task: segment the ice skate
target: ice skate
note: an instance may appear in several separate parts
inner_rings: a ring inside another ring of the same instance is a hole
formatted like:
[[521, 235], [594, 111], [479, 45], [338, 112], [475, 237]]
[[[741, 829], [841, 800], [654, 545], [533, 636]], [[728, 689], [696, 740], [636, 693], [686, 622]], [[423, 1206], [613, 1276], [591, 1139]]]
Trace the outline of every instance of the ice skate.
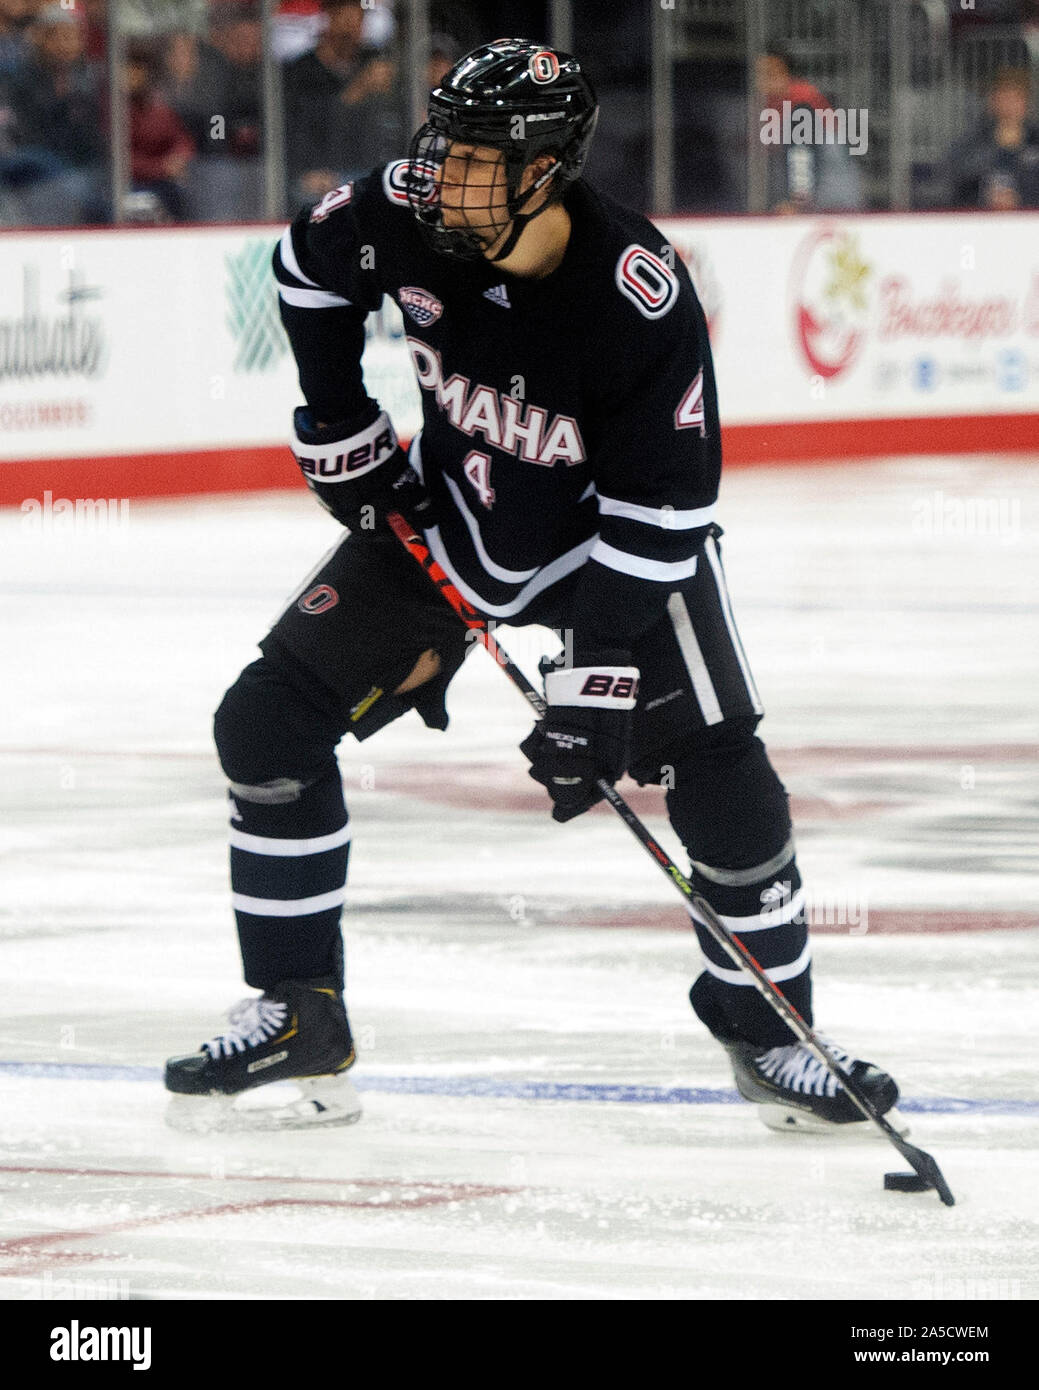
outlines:
[[347, 1073], [356, 1059], [344, 1004], [332, 978], [285, 982], [257, 997], [244, 1000], [229, 1012], [230, 1029], [205, 1043], [199, 1051], [167, 1061], [164, 1085], [173, 1094], [165, 1114], [170, 1127], [195, 1133], [237, 1129], [279, 1129], [350, 1124], [361, 1118], [361, 1104]]
[[[861, 1127], [874, 1128], [832, 1074], [805, 1044], [799, 1043], [765, 1049], [748, 1043], [728, 1041], [724, 1043], [730, 1057], [739, 1094], [757, 1105], [760, 1119], [771, 1129], [787, 1132], [833, 1133], [838, 1132], [864, 1132]], [[908, 1134], [908, 1126], [894, 1109], [899, 1093], [894, 1079], [871, 1063], [859, 1060], [826, 1040], [822, 1040], [840, 1067], [871, 1101], [879, 1114], [885, 1115], [899, 1134]]]

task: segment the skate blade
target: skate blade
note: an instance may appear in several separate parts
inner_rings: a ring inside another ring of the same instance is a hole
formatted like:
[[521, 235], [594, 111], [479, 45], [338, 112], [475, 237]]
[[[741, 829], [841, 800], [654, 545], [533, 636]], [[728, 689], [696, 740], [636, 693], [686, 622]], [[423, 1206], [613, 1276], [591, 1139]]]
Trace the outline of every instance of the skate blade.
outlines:
[[[776, 1104], [760, 1104], [756, 1107], [759, 1118], [768, 1128], [777, 1132], [860, 1136], [867, 1135], [883, 1138], [881, 1130], [868, 1121], [841, 1123], [828, 1121], [808, 1111]], [[908, 1122], [894, 1108], [885, 1113], [884, 1117], [900, 1137], [905, 1138], [910, 1132]]]
[[169, 1127], [180, 1132], [199, 1134], [273, 1131], [344, 1126], [357, 1122], [362, 1114], [360, 1099], [351, 1081], [344, 1075], [330, 1075], [278, 1083], [230, 1096], [216, 1094], [205, 1096], [172, 1095], [164, 1118]]

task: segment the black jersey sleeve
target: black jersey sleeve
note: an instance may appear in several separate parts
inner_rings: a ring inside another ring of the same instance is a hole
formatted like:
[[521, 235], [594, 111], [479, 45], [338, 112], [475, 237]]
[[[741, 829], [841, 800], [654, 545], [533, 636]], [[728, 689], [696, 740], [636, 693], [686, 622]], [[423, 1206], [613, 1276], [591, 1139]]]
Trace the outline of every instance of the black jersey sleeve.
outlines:
[[684, 273], [675, 277], [680, 288], [671, 311], [658, 318], [626, 318], [622, 378], [616, 369], [603, 375], [609, 395], [603, 398], [591, 461], [599, 506], [599, 536], [581, 572], [571, 612], [575, 644], [584, 649], [629, 647], [665, 612], [668, 595], [695, 572], [713, 517], [722, 463], [716, 391], [706, 324], [701, 307]]
[[368, 313], [378, 308], [384, 295], [379, 276], [377, 200], [381, 198], [379, 170], [355, 185], [347, 185], [329, 194], [313, 208], [302, 211], [285, 230], [274, 251], [271, 263], [278, 286], [280, 315], [297, 363], [302, 393], [315, 418], [329, 423], [348, 421], [363, 429], [378, 413], [378, 403], [370, 399], [364, 387], [361, 360], [365, 342], [364, 324]]

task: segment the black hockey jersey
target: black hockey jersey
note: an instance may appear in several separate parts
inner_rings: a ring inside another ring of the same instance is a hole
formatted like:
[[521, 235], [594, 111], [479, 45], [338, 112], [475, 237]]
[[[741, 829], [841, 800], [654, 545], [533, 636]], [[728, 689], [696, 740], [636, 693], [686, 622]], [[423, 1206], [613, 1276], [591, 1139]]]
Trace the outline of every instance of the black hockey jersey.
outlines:
[[287, 228], [273, 256], [283, 321], [295, 354], [304, 396], [318, 419], [369, 424], [378, 411], [362, 386], [363, 319], [389, 294], [402, 310], [411, 358], [422, 395], [424, 425], [410, 455], [435, 504], [436, 522], [425, 531], [431, 552], [469, 602], [486, 615], [505, 622], [539, 621], [543, 612], [563, 613], [577, 650], [626, 647], [664, 613], [668, 595], [694, 573], [717, 499], [721, 454], [715, 383], [704, 314], [682, 262], [653, 224], [576, 181], [564, 195], [572, 230], [561, 265], [541, 279], [510, 276], [487, 261], [455, 261], [428, 248], [410, 212], [399, 160], [331, 194]]

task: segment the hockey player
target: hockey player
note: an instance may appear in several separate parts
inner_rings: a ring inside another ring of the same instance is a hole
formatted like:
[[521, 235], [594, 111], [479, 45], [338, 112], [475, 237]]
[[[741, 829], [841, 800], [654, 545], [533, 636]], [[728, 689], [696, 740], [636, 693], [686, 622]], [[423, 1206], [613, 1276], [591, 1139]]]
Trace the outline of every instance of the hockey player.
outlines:
[[[360, 1114], [347, 1074], [355, 1056], [344, 1004], [340, 920], [350, 836], [335, 748], [346, 732], [362, 741], [413, 707], [431, 728], [446, 728], [445, 692], [468, 650], [466, 629], [381, 521], [389, 509], [403, 510], [464, 597], [488, 618], [550, 626], [563, 634], [572, 659], [545, 672], [547, 713], [521, 747], [563, 823], [598, 802], [597, 778], [665, 784], [669, 820], [691, 857], [693, 883], [811, 1022], [810, 951], [786, 794], [755, 731], [763, 713], [726, 591], [715, 511], [721, 459], [717, 397], [704, 315], [684, 266], [650, 221], [598, 195], [579, 177], [599, 114], [591, 87], [574, 57], [524, 40], [501, 40], [471, 51], [434, 90], [409, 156], [329, 194], [286, 229], [272, 262], [306, 405], [295, 412], [293, 448], [309, 487], [349, 530], [290, 602], [216, 712], [216, 745], [231, 788], [231, 886], [246, 982], [263, 993], [233, 1010], [229, 1030], [167, 1066], [166, 1084], [182, 1107], [203, 1108], [275, 1080], [299, 1080], [301, 1099], [272, 1114], [279, 1124], [344, 1122]], [[738, 1088], [774, 1125], [830, 1127], [862, 1121], [849, 1098], [702, 929], [703, 970], [689, 994], [695, 1012], [730, 1055]], [[365, 317], [389, 294], [403, 311], [425, 422], [406, 457], [386, 415], [365, 392], [361, 367]], [[885, 1113], [898, 1092], [887, 1074], [836, 1049], [838, 1060]]]

